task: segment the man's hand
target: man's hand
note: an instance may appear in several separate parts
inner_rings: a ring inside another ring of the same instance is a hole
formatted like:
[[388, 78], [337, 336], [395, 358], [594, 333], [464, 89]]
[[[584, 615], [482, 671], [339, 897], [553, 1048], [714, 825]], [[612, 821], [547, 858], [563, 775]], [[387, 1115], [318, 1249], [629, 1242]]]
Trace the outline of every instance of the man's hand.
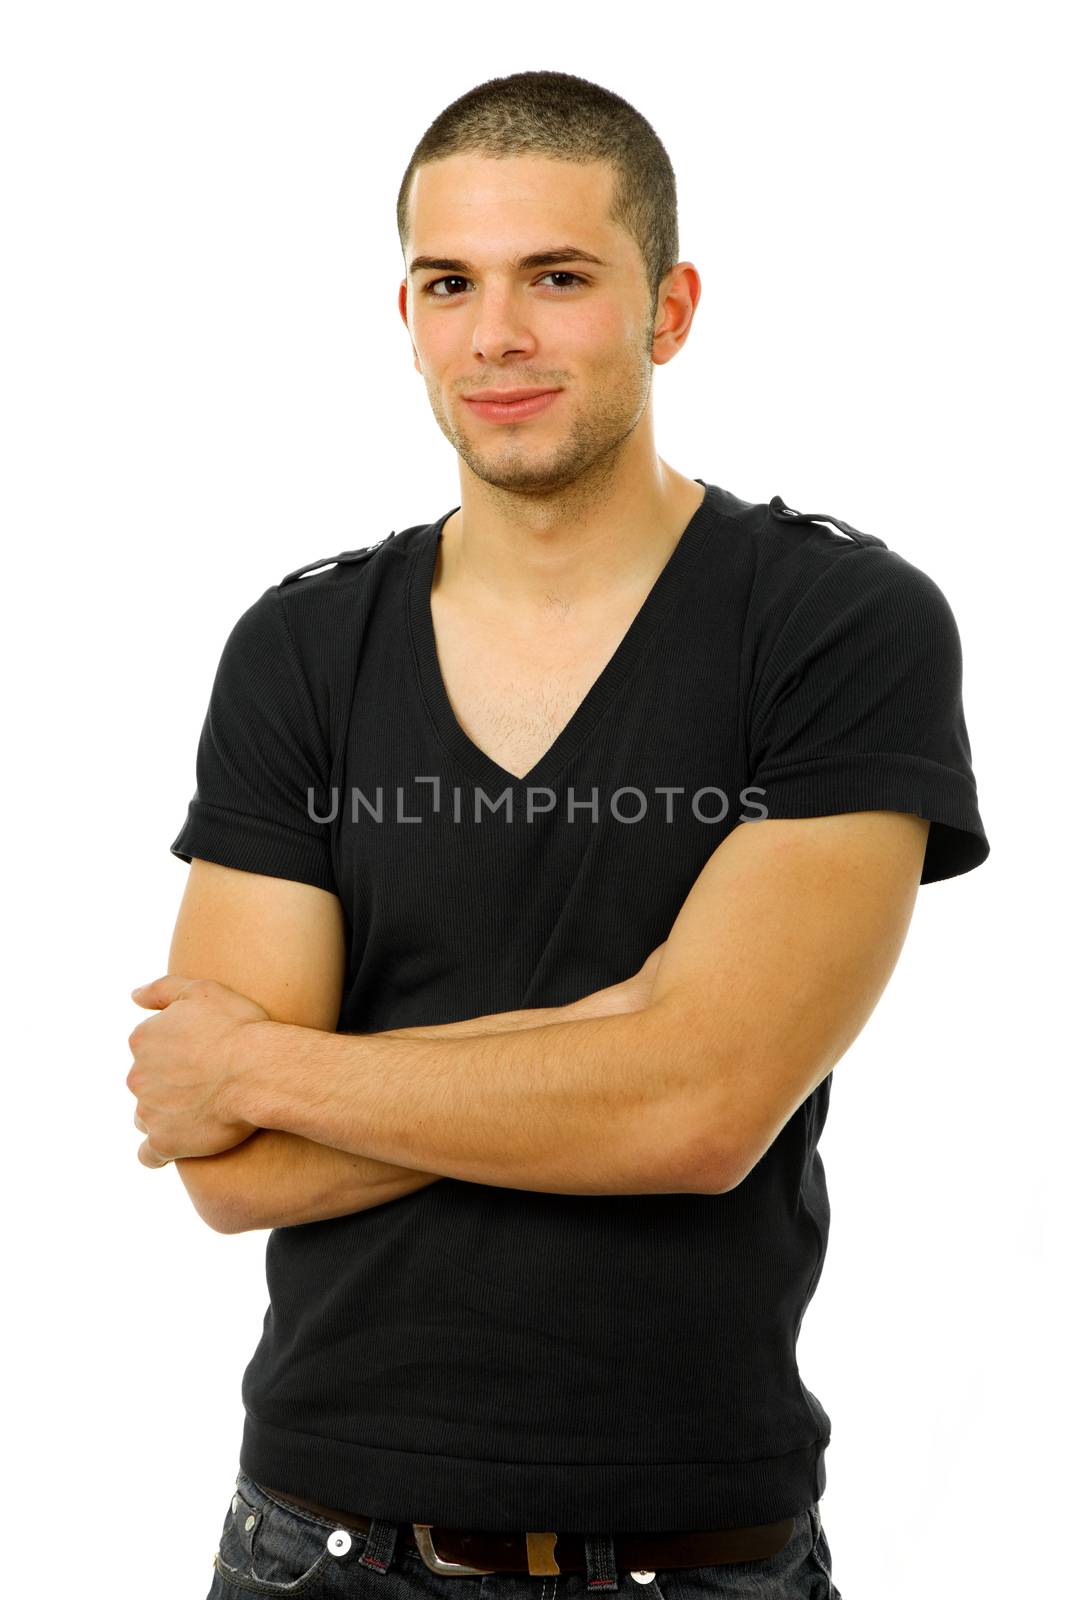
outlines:
[[149, 1136], [138, 1149], [138, 1159], [147, 1166], [159, 1167], [178, 1157], [215, 1155], [240, 1143], [256, 1131], [255, 1125], [232, 1115], [237, 1077], [238, 1036], [244, 1026], [271, 1019], [258, 1003], [214, 980], [167, 975], [131, 991], [135, 1003], [159, 1013], [138, 1023], [127, 1040], [135, 1061], [125, 1082], [137, 1099], [135, 1126]]

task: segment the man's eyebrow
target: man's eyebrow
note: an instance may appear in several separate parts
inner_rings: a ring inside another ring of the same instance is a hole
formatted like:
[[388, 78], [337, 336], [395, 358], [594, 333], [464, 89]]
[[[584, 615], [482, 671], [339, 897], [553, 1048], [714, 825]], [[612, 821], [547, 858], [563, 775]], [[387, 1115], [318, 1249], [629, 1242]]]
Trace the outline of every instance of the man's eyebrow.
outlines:
[[[610, 265], [593, 254], [578, 247], [567, 246], [529, 254], [510, 263], [512, 270], [523, 272], [540, 267], [549, 267], [568, 262], [584, 262], [601, 266]], [[468, 273], [473, 270], [469, 263], [458, 259], [419, 255], [412, 260], [408, 269], [411, 276], [420, 271], [432, 271]]]

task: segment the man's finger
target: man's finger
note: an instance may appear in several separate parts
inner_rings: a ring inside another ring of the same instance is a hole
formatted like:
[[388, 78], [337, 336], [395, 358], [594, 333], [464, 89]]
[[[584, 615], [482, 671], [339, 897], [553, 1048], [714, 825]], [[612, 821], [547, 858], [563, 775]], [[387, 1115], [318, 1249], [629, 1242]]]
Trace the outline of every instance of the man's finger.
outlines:
[[138, 1158], [144, 1165], [154, 1168], [165, 1166], [171, 1158], [165, 1158], [159, 1155], [152, 1147], [149, 1139], [145, 1139], [139, 1147], [138, 1152]]
[[191, 980], [185, 977], [176, 975], [164, 975], [152, 981], [134, 988], [130, 993], [130, 997], [139, 1005], [147, 1009], [160, 1009], [165, 1007], [178, 997], [181, 991]]

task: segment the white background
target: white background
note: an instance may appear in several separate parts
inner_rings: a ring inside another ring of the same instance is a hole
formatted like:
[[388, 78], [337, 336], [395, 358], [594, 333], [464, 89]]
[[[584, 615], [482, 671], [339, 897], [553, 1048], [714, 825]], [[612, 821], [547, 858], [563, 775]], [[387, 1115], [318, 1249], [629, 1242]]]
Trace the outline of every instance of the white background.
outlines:
[[6, 1592], [201, 1600], [237, 1469], [241, 1375], [262, 1328], [264, 1233], [217, 1235], [194, 1212], [175, 1170], [138, 1164], [126, 1035], [142, 1014], [127, 991], [163, 972], [186, 869], [169, 851], [194, 786], [194, 753], [220, 648], [239, 612], [290, 568], [435, 517], [459, 503], [456, 458], [433, 419], [395, 302], [403, 271], [393, 206], [410, 150], [443, 106], [485, 78], [536, 67], [578, 72], [624, 95], [650, 119], [678, 173], [681, 258], [697, 264], [704, 290], [688, 345], [654, 380], [657, 447], [672, 466], [743, 496], [831, 513], [879, 536], [938, 581], [964, 640], [964, 701], [991, 858], [972, 874], [922, 888], [905, 952], [874, 1017], [838, 1069], [822, 1147], [833, 1213], [828, 1259], [800, 1339], [800, 1371], [833, 1420], [823, 1518], [845, 1600], [1048, 1593], [1060, 1560], [1062, 1323], [1052, 1296], [1063, 1267], [1061, 1033], [1064, 435], [1059, 54], [1046, 6], [814, 4], [482, 7], [416, 4], [361, 13], [353, 3], [23, 4], [4, 9], [1, 40], [3, 520], [6, 536], [7, 922], [5, 1513], [1, 1567]]

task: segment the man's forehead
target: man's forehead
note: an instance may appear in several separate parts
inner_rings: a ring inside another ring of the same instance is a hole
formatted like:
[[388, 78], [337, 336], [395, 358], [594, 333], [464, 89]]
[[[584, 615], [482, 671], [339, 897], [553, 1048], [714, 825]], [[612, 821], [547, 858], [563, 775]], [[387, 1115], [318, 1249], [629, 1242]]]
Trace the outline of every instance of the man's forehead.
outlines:
[[606, 163], [577, 163], [528, 157], [496, 158], [453, 156], [418, 168], [413, 179], [408, 204], [413, 234], [422, 226], [439, 226], [442, 215], [477, 226], [512, 215], [540, 230], [547, 226], [562, 239], [572, 238], [572, 229], [586, 219], [599, 229], [612, 197], [614, 172]]
[[614, 170], [608, 162], [578, 163], [528, 154], [496, 158], [464, 152], [429, 163], [416, 171], [409, 202], [408, 273], [496, 268], [518, 272], [575, 262], [606, 268], [619, 263], [627, 248], [622, 230], [606, 216], [614, 185]]

